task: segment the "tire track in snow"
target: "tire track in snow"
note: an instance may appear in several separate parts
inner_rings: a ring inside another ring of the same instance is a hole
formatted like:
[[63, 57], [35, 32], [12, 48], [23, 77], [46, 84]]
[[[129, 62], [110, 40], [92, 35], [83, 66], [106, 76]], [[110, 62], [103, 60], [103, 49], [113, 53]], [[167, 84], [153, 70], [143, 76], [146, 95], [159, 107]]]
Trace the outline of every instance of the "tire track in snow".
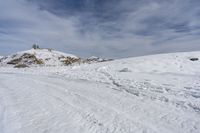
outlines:
[[[144, 127], [145, 125], [139, 122], [140, 123], [133, 121], [135, 120], [130, 119], [130, 117], [129, 116], [121, 115], [121, 113], [115, 109], [104, 105], [101, 103], [100, 103], [94, 99], [89, 98], [85, 96], [75, 93], [67, 91], [68, 92], [61, 90], [67, 88], [64, 88], [57, 83], [49, 83], [47, 84], [54, 88], [50, 88], [55, 91], [55, 90], [58, 91], [58, 90], [61, 91], [62, 94], [71, 93], [69, 94], [73, 97], [75, 96], [76, 99], [81, 99], [83, 105], [86, 102], [88, 102], [88, 106], [90, 104], [91, 107], [90, 108], [94, 106], [92, 105], [98, 105], [93, 108], [99, 108], [99, 110], [106, 110], [110, 111], [106, 113], [113, 112], [115, 114], [114, 117], [115, 120], [115, 117], [121, 117], [121, 120], [128, 120], [130, 125], [132, 123], [133, 123], [139, 127], [144, 128]], [[104, 126], [104, 127], [108, 132], [110, 129], [109, 127], [105, 128], [105, 126], [102, 121], [98, 119], [94, 116], [97, 115], [102, 115], [97, 113], [99, 112], [91, 112], [90, 110], [86, 110], [86, 112], [84, 108], [78, 108], [80, 107], [75, 104], [77, 103], [73, 103], [73, 105], [74, 106], [76, 106], [76, 108], [83, 118], [82, 120], [86, 122], [85, 124], [87, 125], [87, 122], [90, 126], [90, 128], [91, 128], [97, 125], [98, 126]], [[66, 101], [66, 100], [61, 99], [61, 98], [54, 95], [50, 95], [58, 99], [64, 103], [66, 103]], [[38, 79], [36, 80], [34, 80], [38, 83], [46, 84], [47, 81], [41, 80], [38, 81]], [[119, 126], [114, 128], [117, 129], [121, 128], [120, 124]], [[81, 82], [78, 80], [73, 80], [73, 82]], [[67, 100], [68, 102], [70, 101], [71, 103], [74, 102], [69, 99]], [[112, 125], [112, 124], [113, 122], [107, 125], [108, 126]], [[148, 129], [146, 126], [145, 130], [146, 129], [150, 130], [149, 126]], [[82, 81], [83, 84], [86, 81]], [[52, 77], [50, 78], [54, 78], [56, 77]], [[72, 104], [68, 104], [71, 105], [72, 105]], [[49, 78], [48, 76], [47, 78]], [[66, 79], [65, 81], [67, 81]], [[92, 103], [94, 104], [91, 104]]]
[[[71, 90], [74, 90], [72, 89], [67, 90], [72, 94], [65, 92], [65, 85], [69, 87], [71, 81], [65, 80], [60, 81], [59, 77], [53, 78], [55, 77], [41, 77], [43, 78], [33, 76], [25, 75], [24, 76], [18, 75], [12, 75], [15, 77], [19, 77], [20, 79], [18, 85], [28, 82], [34, 82], [30, 85], [33, 86], [25, 91], [36, 91], [36, 94], [41, 94], [38, 96], [49, 96], [45, 99], [38, 97], [41, 101], [47, 100], [44, 107], [51, 103], [57, 103], [57, 105], [53, 105], [57, 108], [61, 108], [58, 110], [64, 110], [58, 112], [55, 109], [54, 111], [61, 114], [65, 113], [72, 116], [73, 118], [65, 120], [71, 121], [80, 128], [86, 129], [81, 132], [103, 132], [101, 133], [110, 132], [128, 132], [135, 131], [140, 132], [144, 131], [149, 132], [156, 132], [156, 130], [150, 129], [146, 126], [145, 119], [150, 119], [145, 117], [149, 117], [148, 112], [142, 112], [144, 116], [145, 116], [143, 121], [139, 119], [135, 118], [131, 119], [134, 115], [137, 115], [137, 111], [132, 113], [127, 110], [127, 112], [124, 116], [124, 112], [118, 112], [122, 114], [114, 115], [110, 118], [103, 120], [99, 117], [102, 115], [96, 112], [92, 112], [89, 110], [83, 108], [75, 108], [80, 106], [74, 106], [76, 102], [74, 99], [78, 99], [81, 100], [80, 103], [92, 103], [92, 105], [88, 107], [94, 110], [95, 106], [93, 104], [97, 104], [96, 106], [98, 110], [106, 110], [112, 104], [107, 104], [106, 109], [100, 101], [95, 101], [92, 96], [90, 99], [84, 95], [78, 95], [83, 92], [78, 93]], [[175, 114], [171, 114], [160, 120], [163, 120], [163, 122], [169, 121], [168, 126], [174, 121], [180, 121], [180, 124], [185, 125], [180, 117], [170, 118], [176, 116]], [[89, 88], [93, 88], [90, 85], [91, 83], [83, 81], [80, 84], [80, 80], [76, 81], [78, 82], [74, 81], [72, 88], [80, 87], [77, 85], [79, 84], [83, 85], [87, 83]], [[134, 100], [132, 97], [124, 97], [123, 103], [126, 108], [127, 106], [125, 102], [127, 98]], [[194, 131], [198, 130], [197, 123], [191, 121], [192, 125], [191, 126], [197, 127]], [[56, 114], [54, 119], [49, 119], [53, 123], [60, 114]], [[155, 121], [152, 121], [152, 125], [155, 124]], [[110, 109], [107, 111], [113, 113]], [[102, 95], [96, 91], [98, 95]], [[105, 120], [110, 120], [106, 123]], [[34, 84], [38, 84], [35, 87]], [[45, 86], [45, 84], [48, 85], [49, 86]], [[83, 88], [86, 90], [88, 88]], [[60, 123], [57, 121], [58, 125]], [[152, 127], [156, 125], [149, 126]], [[106, 96], [110, 96], [112, 94]], [[64, 97], [68, 97], [67, 99]], [[72, 105], [73, 107], [69, 106]], [[143, 107], [142, 105], [139, 106]], [[121, 110], [118, 108], [119, 111]], [[162, 123], [162, 121], [159, 122]], [[104, 87], [106, 86], [101, 86]], [[113, 106], [116, 107], [118, 106]]]
[[5, 123], [5, 118], [6, 114], [5, 113], [6, 111], [5, 106], [3, 102], [4, 102], [3, 98], [0, 98], [0, 133], [4, 133]]
[[7, 81], [7, 79], [1, 77], [0, 82], [0, 97], [2, 109], [1, 119], [1, 129], [2, 133], [6, 132], [10, 132], [17, 131], [21, 128], [20, 117], [17, 117], [18, 112], [18, 108], [15, 103], [16, 98], [11, 91], [11, 90], [6, 83]]
[[[19, 81], [22, 81], [27, 83], [31, 81], [33, 85], [37, 83], [37, 85], [33, 87], [35, 88], [30, 88], [28, 89], [32, 91], [33, 89], [35, 93], [34, 95], [40, 93], [41, 96], [46, 92], [46, 96], [48, 96], [49, 102], [52, 101], [58, 101], [54, 103], [59, 103], [58, 105], [64, 109], [62, 110], [67, 112], [66, 113], [70, 115], [71, 111], [71, 115], [78, 119], [73, 120], [74, 122], [79, 121], [81, 122], [79, 124], [77, 123], [77, 127], [81, 123], [80, 127], [84, 127], [87, 132], [97, 132], [101, 133], [108, 132], [113, 132], [118, 131], [118, 132], [123, 129], [125, 133], [126, 132], [130, 132], [129, 131], [134, 129], [135, 127], [135, 130], [152, 130], [142, 124], [135, 122], [129, 118], [124, 116], [125, 115], [117, 115], [119, 114], [113, 115], [109, 115], [112, 116], [111, 118], [107, 117], [110, 122], [105, 124], [106, 119], [104, 120], [102, 119], [103, 117], [104, 119], [103, 114], [99, 114], [96, 112], [89, 112], [91, 111], [83, 108], [77, 108], [77, 106], [72, 105], [71, 102], [69, 103], [70, 98], [66, 99], [57, 96], [58, 92], [57, 91], [58, 87], [56, 85], [52, 86], [52, 84], [47, 80], [42, 79], [37, 77], [37, 79], [36, 79], [32, 77], [28, 78], [28, 75], [24, 76], [26, 77], [22, 76], [21, 75], [20, 80], [18, 80], [18, 82], [19, 86], [21, 84]], [[101, 110], [101, 107], [100, 103], [97, 103], [96, 108], [100, 110]], [[104, 111], [107, 110], [109, 111], [106, 113], [112, 112], [110, 109], [108, 110], [108, 107], [106, 107], [102, 108]], [[59, 96], [61, 96], [60, 93], [61, 93], [66, 97], [70, 97], [63, 92], [59, 92]], [[127, 126], [129, 125], [131, 127], [126, 129], [124, 123], [122, 121], [126, 122]], [[50, 96], [49, 90], [48, 92], [49, 89], [54, 90]], [[115, 121], [115, 117], [119, 117], [120, 118], [117, 122]], [[113, 128], [114, 124], [118, 122], [117, 127]], [[38, 89], [37, 90], [37, 86], [43, 86], [42, 88]], [[46, 84], [50, 85], [45, 87], [44, 87], [41, 83], [45, 85]], [[44, 88], [48, 91], [43, 91], [40, 89]], [[90, 104], [91, 103], [95, 102], [89, 100]], [[29, 96], [30, 100], [32, 99], [32, 96]], [[40, 101], [42, 102], [43, 101], [40, 97]], [[85, 100], [81, 102], [85, 103]], [[55, 100], [52, 99], [53, 96]], [[122, 122], [123, 124], [118, 124]], [[133, 125], [138, 125], [134, 127]], [[102, 117], [100, 120], [99, 117]], [[38, 126], [40, 125], [36, 125], [34, 126]], [[26, 102], [25, 98], [23, 101], [25, 100]], [[36, 114], [39, 115], [41, 114]]]

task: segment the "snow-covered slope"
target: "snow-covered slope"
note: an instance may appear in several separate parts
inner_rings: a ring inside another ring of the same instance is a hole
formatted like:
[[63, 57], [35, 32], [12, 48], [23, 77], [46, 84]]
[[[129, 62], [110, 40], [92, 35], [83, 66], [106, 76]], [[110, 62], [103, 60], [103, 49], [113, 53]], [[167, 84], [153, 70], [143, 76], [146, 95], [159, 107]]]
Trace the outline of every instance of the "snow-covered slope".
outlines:
[[[127, 67], [129, 69], [133, 72], [137, 72], [156, 73], [167, 73], [186, 74], [199, 74], [200, 72], [199, 65], [200, 67], [200, 52], [181, 52], [183, 53], [179, 53], [161, 54], [148, 56], [133, 58], [119, 60], [114, 63], [110, 64], [107, 65], [111, 67], [111, 69], [122, 69]], [[198, 59], [193, 61], [192, 60], [192, 59]]]
[[34, 54], [36, 57], [44, 60], [48, 58], [56, 58], [56, 59], [61, 56], [70, 57], [77, 58], [77, 56], [70, 54], [68, 54], [54, 50], [50, 49], [33, 49], [29, 50], [16, 53], [20, 55], [21, 53], [21, 55], [25, 53]]
[[14, 65], [19, 64], [33, 65], [37, 65], [54, 66], [65, 65], [66, 61], [72, 59], [76, 60], [80, 59], [76, 56], [71, 54], [68, 54], [53, 50], [49, 49], [32, 49], [30, 50], [19, 52], [15, 54], [5, 57], [2, 62], [5, 64], [10, 64]]
[[187, 53], [180, 53], [157, 55], [125, 59], [88, 65], [89, 64], [83, 64], [79, 66], [73, 66], [43, 67], [19, 69], [0, 67], [0, 133], [42, 133], [46, 132], [51, 133], [142, 133], [200, 133], [200, 60], [200, 52], [189, 52]]

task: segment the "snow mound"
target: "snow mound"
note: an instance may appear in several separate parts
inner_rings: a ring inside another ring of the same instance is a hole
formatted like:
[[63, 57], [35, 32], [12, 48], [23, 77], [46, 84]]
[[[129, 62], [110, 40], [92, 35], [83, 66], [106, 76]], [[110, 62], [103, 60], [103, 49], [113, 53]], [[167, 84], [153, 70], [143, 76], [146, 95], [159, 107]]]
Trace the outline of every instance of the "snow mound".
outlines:
[[79, 60], [79, 57], [75, 56], [76, 55], [68, 54], [64, 53], [50, 49], [30, 49], [32, 50], [22, 51], [3, 58], [1, 59], [3, 64], [17, 65], [24, 64], [30, 66], [44, 65], [45, 66], [56, 66], [65, 65], [69, 65]]

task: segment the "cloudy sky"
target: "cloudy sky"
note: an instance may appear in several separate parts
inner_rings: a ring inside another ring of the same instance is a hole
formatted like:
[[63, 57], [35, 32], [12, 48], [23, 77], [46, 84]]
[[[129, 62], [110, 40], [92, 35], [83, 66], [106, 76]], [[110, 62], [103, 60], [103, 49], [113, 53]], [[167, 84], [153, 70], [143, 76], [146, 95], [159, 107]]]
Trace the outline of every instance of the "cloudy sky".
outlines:
[[72, 53], [84, 57], [93, 56], [91, 55], [114, 58], [119, 58], [151, 54], [171, 52], [182, 51], [200, 50], [200, 0], [0, 0], [0, 55], [6, 55], [15, 52], [28, 49], [35, 43], [39, 44], [42, 48], [51, 48], [65, 52]]

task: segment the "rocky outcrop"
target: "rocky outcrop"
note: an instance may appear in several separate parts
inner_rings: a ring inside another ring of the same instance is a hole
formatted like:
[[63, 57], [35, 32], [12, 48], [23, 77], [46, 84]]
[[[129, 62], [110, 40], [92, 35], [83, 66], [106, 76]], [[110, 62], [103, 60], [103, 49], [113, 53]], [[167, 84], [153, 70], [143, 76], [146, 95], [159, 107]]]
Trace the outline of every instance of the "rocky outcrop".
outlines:
[[69, 54], [64, 53], [50, 49], [32, 49], [30, 50], [19, 52], [15, 54], [5, 57], [1, 59], [1, 64], [6, 65], [12, 65], [17, 68], [20, 67], [20, 68], [32, 66], [58, 66], [67, 65], [71, 65], [74, 63], [79, 62], [80, 58], [79, 58], [76, 56]]
[[100, 62], [112, 61], [114, 59], [107, 59], [93, 56], [88, 58], [84, 61], [87, 63], [91, 63]]
[[12, 56], [13, 60], [12, 58], [11, 60], [7, 62], [7, 64], [16, 65], [20, 64], [33, 65], [41, 65], [45, 63], [40, 59], [36, 58], [36, 56], [32, 54], [26, 53], [24, 53], [24, 54], [20, 56], [14, 55]]
[[33, 48], [33, 49], [25, 51], [19, 52], [15, 54], [1, 58], [0, 57], [0, 61], [1, 65], [12, 65], [16, 68], [22, 68], [34, 66], [65, 66], [77, 64], [83, 64], [88, 63], [88, 64], [101, 62], [110, 61], [113, 59], [106, 59], [92, 56], [92, 57], [86, 59], [82, 59], [74, 55], [68, 54], [50, 49]]
[[76, 63], [80, 63], [81, 61], [81, 59], [79, 58], [70, 57], [66, 57], [62, 56], [63, 57], [59, 57], [59, 60], [65, 64], [63, 65], [70, 65]]
[[15, 68], [25, 68], [30, 67], [28, 65], [24, 64], [18, 64], [13, 67]]
[[198, 61], [200, 59], [196, 58], [190, 58], [191, 61]]

